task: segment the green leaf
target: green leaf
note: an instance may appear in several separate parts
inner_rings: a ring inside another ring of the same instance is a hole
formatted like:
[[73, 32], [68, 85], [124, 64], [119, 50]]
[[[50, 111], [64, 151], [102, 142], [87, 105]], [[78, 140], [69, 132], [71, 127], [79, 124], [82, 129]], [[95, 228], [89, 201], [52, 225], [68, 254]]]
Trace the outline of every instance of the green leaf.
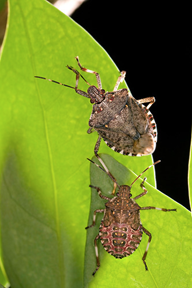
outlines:
[[[1, 210], [1, 236], [4, 265], [10, 282], [13, 288], [44, 287], [83, 287], [83, 272], [86, 235], [85, 227], [88, 219], [90, 194], [89, 183], [89, 164], [86, 158], [92, 156], [97, 137], [96, 133], [89, 135], [86, 132], [92, 107], [87, 99], [78, 95], [71, 89], [38, 79], [33, 78], [37, 75], [56, 80], [72, 86], [75, 86], [75, 75], [67, 69], [66, 65], [78, 66], [74, 58], [78, 55], [83, 66], [100, 73], [103, 86], [108, 91], [112, 90], [119, 75], [119, 71], [108, 55], [91, 36], [72, 20], [45, 1], [40, 0], [32, 1], [10, 0], [8, 26], [2, 52], [0, 66], [0, 104], [1, 110], [0, 133]], [[138, 173], [152, 163], [152, 157], [148, 156], [140, 158], [123, 156], [113, 151], [102, 142], [100, 151], [110, 154], [122, 163]], [[93, 74], [84, 73], [88, 83], [97, 84]], [[153, 169], [147, 175], [149, 183], [155, 184]], [[85, 91], [88, 85], [81, 79], [80, 88]], [[126, 87], [126, 83], [122, 83], [120, 87]]]
[[192, 209], [192, 137], [191, 139], [191, 143], [190, 147], [189, 160], [188, 175], [188, 179], [189, 195], [190, 206]]
[[8, 0], [1, 0], [0, 3], [0, 11], [4, 8], [7, 1]]
[[[2, 251], [0, 251], [0, 282], [1, 283], [2, 283], [5, 287], [9, 287], [9, 283], [7, 277], [3, 263], [2, 256]], [[1, 286], [1, 284], [0, 284], [0, 286], [0, 288], [4, 286]]]
[[[143, 233], [142, 241], [136, 251], [128, 257], [121, 259], [117, 259], [106, 252], [99, 241], [99, 255], [101, 264], [100, 268], [93, 278], [92, 274], [96, 267], [96, 261], [94, 247], [94, 239], [98, 233], [100, 224], [103, 214], [97, 216], [96, 226], [87, 230], [87, 239], [85, 257], [85, 287], [151, 287], [179, 287], [192, 287], [191, 271], [192, 259], [191, 241], [192, 233], [192, 225], [190, 212], [186, 209], [168, 197], [145, 182], [145, 186], [149, 193], [136, 201], [141, 207], [150, 206], [154, 206], [160, 208], [172, 209], [176, 208], [178, 212], [166, 212], [155, 210], [144, 210], [140, 212], [142, 225], [152, 234], [152, 240], [148, 252], [146, 260], [149, 271], [146, 271], [142, 260], [148, 241], [148, 237]], [[125, 184], [130, 185], [137, 176], [109, 155], [102, 154], [102, 158], [110, 171], [120, 185]], [[103, 194], [110, 197], [113, 187], [113, 183], [107, 174], [105, 173], [95, 165], [91, 164], [91, 184], [100, 188]], [[92, 189], [91, 194], [92, 194], [90, 214], [88, 224], [92, 223], [94, 210], [105, 208], [105, 201], [99, 197], [96, 190]], [[131, 190], [133, 197], [143, 192], [140, 186], [142, 180], [138, 179], [133, 185]], [[94, 161], [99, 163], [94, 157]], [[145, 173], [142, 177], [146, 177]]]

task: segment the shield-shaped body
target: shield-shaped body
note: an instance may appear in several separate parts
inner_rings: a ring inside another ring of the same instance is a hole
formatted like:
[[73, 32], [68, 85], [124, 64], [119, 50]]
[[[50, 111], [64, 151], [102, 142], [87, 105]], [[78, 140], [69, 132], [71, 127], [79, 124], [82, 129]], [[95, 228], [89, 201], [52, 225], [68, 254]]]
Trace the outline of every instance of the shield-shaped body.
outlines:
[[142, 225], [140, 221], [140, 212], [139, 214], [140, 207], [134, 200], [127, 197], [123, 199], [117, 196], [112, 199], [111, 201], [106, 203], [106, 208], [103, 219], [101, 222], [99, 230], [99, 237], [103, 246], [105, 250], [116, 258], [120, 259], [128, 256], [134, 252], [140, 244], [142, 237], [143, 230]]
[[102, 102], [98, 104], [94, 104], [91, 116], [89, 122], [89, 126], [95, 129], [102, 138], [103, 138], [107, 145], [115, 151], [125, 155], [138, 156], [147, 155], [151, 154], [155, 150], [157, 139], [157, 134], [156, 125], [153, 117], [149, 110], [144, 105], [139, 103], [130, 93], [127, 89], [123, 89], [113, 92], [108, 92], [105, 94], [105, 98]]

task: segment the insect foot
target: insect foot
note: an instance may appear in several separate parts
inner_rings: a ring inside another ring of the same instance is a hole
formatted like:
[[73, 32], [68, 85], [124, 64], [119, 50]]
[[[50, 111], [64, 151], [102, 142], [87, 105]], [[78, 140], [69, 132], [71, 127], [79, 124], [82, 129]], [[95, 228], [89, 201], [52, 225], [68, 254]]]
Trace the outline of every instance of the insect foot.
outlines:
[[[142, 234], [145, 233], [148, 237], [148, 243], [142, 258], [146, 272], [148, 269], [146, 259], [148, 251], [152, 236], [150, 232], [141, 224], [140, 215], [140, 210], [149, 210], [153, 209], [162, 211], [167, 212], [176, 211], [176, 209], [171, 209], [152, 207], [154, 206], [140, 207], [135, 201], [147, 193], [144, 183], [146, 179], [145, 177], [140, 186], [143, 190], [143, 192], [135, 197], [131, 199], [132, 196], [131, 191], [132, 186], [141, 176], [144, 172], [154, 165], [160, 162], [159, 160], [153, 164], [145, 169], [131, 184], [130, 186], [126, 185], [120, 185], [116, 182], [117, 188], [118, 186], [118, 191], [114, 197], [110, 198], [103, 195], [101, 190], [99, 187], [90, 185], [91, 188], [95, 189], [95, 190], [101, 198], [107, 201], [105, 204], [105, 209], [98, 209], [94, 211], [92, 224], [85, 228], [88, 229], [96, 225], [96, 217], [98, 213], [104, 213], [103, 219], [101, 221], [98, 234], [95, 238], [94, 241], [96, 260], [96, 268], [92, 275], [94, 275], [98, 270], [100, 266], [99, 254], [98, 249], [98, 240], [100, 240], [103, 246], [106, 251], [117, 259], [121, 259], [130, 255], [136, 250], [140, 243], [142, 238]], [[94, 164], [108, 174], [112, 181], [116, 181], [113, 175], [103, 168], [91, 160], [90, 161]]]
[[[37, 78], [48, 80], [55, 83], [75, 90], [79, 94], [90, 99], [90, 101], [93, 105], [92, 113], [89, 120], [89, 124], [90, 128], [86, 131], [90, 134], [93, 130], [97, 131], [99, 135], [94, 150], [95, 155], [97, 155], [102, 137], [110, 148], [119, 153], [132, 156], [140, 156], [152, 154], [156, 148], [157, 134], [156, 124], [152, 115], [149, 109], [155, 101], [155, 97], [150, 97], [138, 100], [133, 97], [128, 89], [122, 89], [118, 90], [119, 84], [125, 79], [126, 72], [122, 71], [116, 83], [112, 92], [106, 92], [102, 87], [101, 80], [98, 72], [96, 72], [83, 67], [81, 66], [78, 55], [76, 58], [78, 65], [82, 71], [95, 74], [97, 82], [97, 87], [89, 84], [79, 72], [71, 66], [67, 66], [67, 68], [76, 74], [76, 82], [75, 87], [60, 83], [60, 82], [39, 76], [34, 76]], [[87, 92], [83, 91], [78, 88], [79, 80], [81, 78], [87, 83], [88, 87]], [[143, 105], [145, 103], [149, 103], [147, 106]]]

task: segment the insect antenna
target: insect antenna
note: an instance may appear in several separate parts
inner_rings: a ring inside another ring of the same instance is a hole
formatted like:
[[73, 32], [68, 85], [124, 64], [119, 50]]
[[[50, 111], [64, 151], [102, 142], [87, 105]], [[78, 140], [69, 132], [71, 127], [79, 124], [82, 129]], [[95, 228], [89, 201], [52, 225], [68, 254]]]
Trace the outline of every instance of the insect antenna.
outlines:
[[70, 86], [59, 82], [54, 80], [39, 76], [35, 76], [33, 77], [37, 78], [49, 81], [60, 85], [65, 86], [69, 88], [75, 89], [75, 87]]
[[37, 78], [50, 81], [51, 82], [64, 86], [70, 88], [77, 90], [77, 89], [79, 78], [80, 77], [90, 86], [91, 86], [83, 76], [75, 69], [71, 66], [67, 66], [69, 65], [65, 66], [70, 70], [74, 72], [76, 75], [76, 87], [73, 87], [69, 85], [64, 84], [54, 80], [39, 76], [35, 76], [33, 77]]
[[140, 178], [143, 173], [144, 173], [153, 166], [159, 163], [160, 162], [162, 161], [160, 160], [157, 161], [151, 165], [149, 166], [139, 175], [137, 177], [132, 183], [130, 186], [131, 188], [133, 184]]
[[99, 165], [93, 161], [91, 159], [87, 158], [90, 162], [94, 164], [108, 175], [114, 183], [115, 184], [114, 187], [112, 194], [116, 193], [115, 192], [116, 187], [117, 185], [119, 189], [120, 187], [120, 185], [119, 185], [114, 177], [109, 171], [104, 163], [101, 158], [97, 155], [98, 160], [100, 161], [104, 168], [103, 168]]

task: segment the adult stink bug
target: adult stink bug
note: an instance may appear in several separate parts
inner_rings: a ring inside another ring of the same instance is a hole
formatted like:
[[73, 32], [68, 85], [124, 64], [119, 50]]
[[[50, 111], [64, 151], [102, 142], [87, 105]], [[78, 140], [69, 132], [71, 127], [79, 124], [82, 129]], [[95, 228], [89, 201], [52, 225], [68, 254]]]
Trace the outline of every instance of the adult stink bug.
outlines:
[[[136, 156], [148, 155], [153, 153], [155, 149], [157, 140], [157, 133], [156, 124], [152, 115], [149, 110], [151, 106], [155, 101], [155, 97], [150, 97], [138, 100], [133, 97], [128, 89], [123, 89], [117, 90], [120, 83], [125, 79], [126, 72], [122, 71], [120, 76], [119, 76], [112, 92], [106, 92], [102, 87], [101, 81], [99, 73], [88, 69], [81, 66], [78, 56], [76, 58], [78, 65], [82, 71], [95, 74], [97, 81], [98, 87], [89, 84], [81, 74], [77, 70], [70, 66], [66, 67], [76, 74], [76, 83], [75, 87], [60, 83], [60, 82], [39, 76], [34, 76], [37, 78], [48, 80], [57, 84], [65, 86], [74, 89], [79, 94], [85, 97], [90, 98], [90, 102], [94, 104], [93, 106], [92, 113], [89, 120], [90, 129], [86, 132], [90, 134], [94, 129], [98, 132], [99, 136], [94, 149], [95, 155], [97, 155], [102, 137], [108, 146], [115, 151], [125, 155]], [[89, 86], [87, 92], [80, 90], [78, 87], [80, 76]], [[146, 107], [143, 103], [149, 103]]]
[[145, 269], [148, 270], [146, 262], [146, 258], [149, 246], [152, 236], [150, 232], [141, 224], [140, 217], [140, 210], [148, 210], [153, 209], [160, 210], [165, 212], [172, 211], [176, 211], [176, 209], [171, 209], [159, 208], [151, 206], [141, 207], [134, 201], [143, 196], [148, 192], [144, 185], [146, 179], [145, 177], [140, 186], [143, 190], [143, 192], [135, 197], [131, 199], [132, 196], [131, 191], [132, 186], [141, 176], [144, 172], [154, 165], [161, 161], [158, 161], [148, 167], [132, 182], [130, 186], [126, 185], [119, 185], [109, 171], [103, 168], [91, 160], [87, 159], [90, 161], [109, 175], [113, 182], [115, 182], [119, 189], [115, 197], [111, 198], [107, 197], [103, 195], [100, 188], [92, 185], [89, 186], [95, 189], [98, 193], [98, 195], [103, 199], [108, 201], [105, 204], [105, 209], [98, 209], [94, 211], [92, 224], [86, 227], [86, 229], [93, 227], [96, 223], [96, 217], [97, 213], [104, 213], [104, 216], [101, 222], [98, 235], [95, 238], [94, 243], [95, 247], [96, 263], [97, 265], [93, 275], [96, 273], [100, 266], [100, 262], [99, 258], [97, 241], [100, 239], [103, 246], [106, 251], [117, 259], [121, 259], [130, 255], [136, 250], [139, 245], [141, 241], [143, 232], [149, 237], [146, 249], [143, 255], [142, 260], [145, 266]]

